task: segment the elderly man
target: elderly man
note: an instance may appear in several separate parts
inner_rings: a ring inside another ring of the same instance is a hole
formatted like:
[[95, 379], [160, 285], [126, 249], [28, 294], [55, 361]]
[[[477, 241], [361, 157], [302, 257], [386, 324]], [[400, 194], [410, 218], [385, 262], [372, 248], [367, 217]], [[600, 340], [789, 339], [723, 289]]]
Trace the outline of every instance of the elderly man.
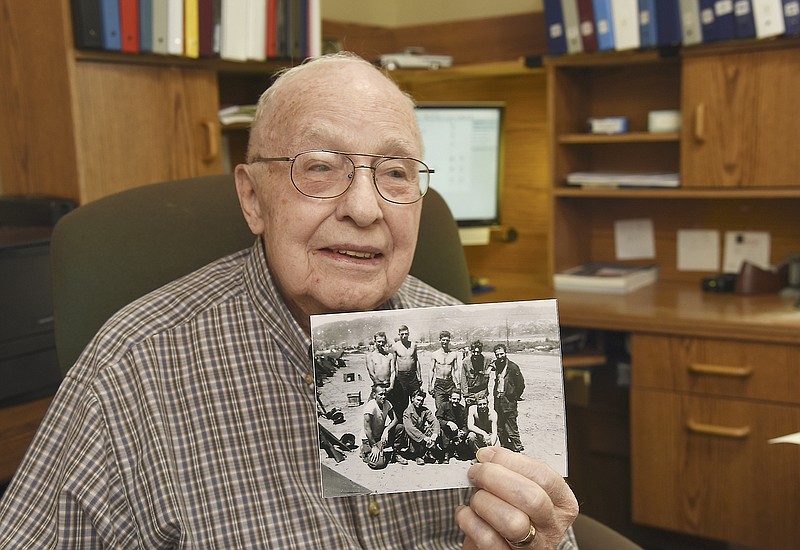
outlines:
[[[250, 135], [247, 162], [235, 168], [236, 185], [245, 219], [257, 239], [251, 248], [221, 259], [134, 302], [112, 317], [88, 346], [63, 383], [24, 460], [0, 504], [0, 548], [357, 548], [499, 548], [511, 541], [538, 549], [572, 545], [570, 525], [578, 513], [575, 497], [559, 475], [538, 461], [500, 449], [483, 449], [468, 475], [476, 488], [325, 499], [321, 495], [314, 384], [309, 353], [310, 314], [455, 304], [455, 300], [407, 275], [415, 248], [422, 196], [429, 185], [420, 142], [412, 101], [372, 65], [350, 55], [323, 57], [285, 72], [261, 97]], [[424, 522], [397, 521], [411, 510], [425, 518]]]

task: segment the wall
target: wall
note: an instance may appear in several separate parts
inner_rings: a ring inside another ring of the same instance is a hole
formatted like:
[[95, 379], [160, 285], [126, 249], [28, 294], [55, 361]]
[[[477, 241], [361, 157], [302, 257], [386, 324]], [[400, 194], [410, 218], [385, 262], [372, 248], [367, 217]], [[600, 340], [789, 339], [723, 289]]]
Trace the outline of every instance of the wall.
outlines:
[[469, 0], [321, 0], [321, 13], [325, 20], [386, 27], [390, 28], [474, 19], [479, 19], [543, 11], [542, 0], [503, 0], [499, 1]]

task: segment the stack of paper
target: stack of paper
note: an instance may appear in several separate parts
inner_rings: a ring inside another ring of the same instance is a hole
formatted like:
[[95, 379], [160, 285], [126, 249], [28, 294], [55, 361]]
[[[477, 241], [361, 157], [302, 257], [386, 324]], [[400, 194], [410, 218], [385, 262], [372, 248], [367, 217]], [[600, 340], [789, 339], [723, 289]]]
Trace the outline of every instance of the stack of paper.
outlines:
[[674, 188], [679, 187], [680, 182], [678, 173], [628, 173], [606, 172], [574, 172], [567, 175], [567, 185], [572, 185], [596, 187], [659, 187]]
[[574, 267], [558, 273], [554, 274], [554, 287], [559, 290], [567, 290], [624, 294], [654, 283], [658, 277], [658, 268], [654, 265], [637, 266], [626, 264], [594, 262]]

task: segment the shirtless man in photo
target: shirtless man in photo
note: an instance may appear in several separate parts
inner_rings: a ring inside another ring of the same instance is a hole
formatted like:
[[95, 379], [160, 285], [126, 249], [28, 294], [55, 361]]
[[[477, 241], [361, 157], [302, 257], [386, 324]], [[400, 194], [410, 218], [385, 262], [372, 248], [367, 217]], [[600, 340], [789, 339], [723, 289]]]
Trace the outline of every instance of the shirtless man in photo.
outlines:
[[411, 394], [422, 386], [421, 370], [416, 343], [410, 340], [410, 331], [406, 325], [401, 325], [398, 332], [400, 339], [394, 343], [392, 347], [395, 357], [397, 375], [395, 387], [396, 402], [392, 402], [397, 410], [404, 411], [408, 405]]
[[[388, 347], [388, 339], [385, 332], [380, 331], [374, 334], [374, 341], [375, 349], [367, 354], [366, 359], [367, 371], [372, 381], [373, 387], [378, 384], [384, 384], [387, 388], [387, 397], [392, 404], [394, 404], [394, 388], [396, 381], [396, 375], [397, 371], [394, 353], [391, 353]], [[374, 393], [371, 393], [370, 399], [374, 398]], [[397, 409], [401, 411], [405, 409]]]
[[431, 376], [429, 383], [429, 393], [434, 395], [436, 411], [438, 411], [443, 404], [448, 401], [452, 392], [458, 389], [458, 385], [455, 381], [459, 380], [458, 363], [459, 352], [450, 349], [451, 335], [449, 331], [440, 331], [439, 340], [442, 347], [432, 353]]

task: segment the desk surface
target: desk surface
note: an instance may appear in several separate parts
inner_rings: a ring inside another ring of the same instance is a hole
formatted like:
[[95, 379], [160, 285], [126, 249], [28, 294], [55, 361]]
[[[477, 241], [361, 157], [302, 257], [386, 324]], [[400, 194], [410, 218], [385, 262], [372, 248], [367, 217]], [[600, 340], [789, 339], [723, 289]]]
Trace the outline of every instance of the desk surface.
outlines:
[[474, 296], [475, 303], [553, 298], [557, 299], [561, 325], [611, 330], [739, 339], [779, 343], [797, 343], [800, 339], [800, 309], [794, 306], [796, 299], [768, 295], [746, 296], [728, 293], [707, 293], [691, 285], [660, 282], [625, 295], [584, 292], [553, 291], [549, 288], [529, 283], [524, 276], [511, 274], [493, 282], [498, 290]]

